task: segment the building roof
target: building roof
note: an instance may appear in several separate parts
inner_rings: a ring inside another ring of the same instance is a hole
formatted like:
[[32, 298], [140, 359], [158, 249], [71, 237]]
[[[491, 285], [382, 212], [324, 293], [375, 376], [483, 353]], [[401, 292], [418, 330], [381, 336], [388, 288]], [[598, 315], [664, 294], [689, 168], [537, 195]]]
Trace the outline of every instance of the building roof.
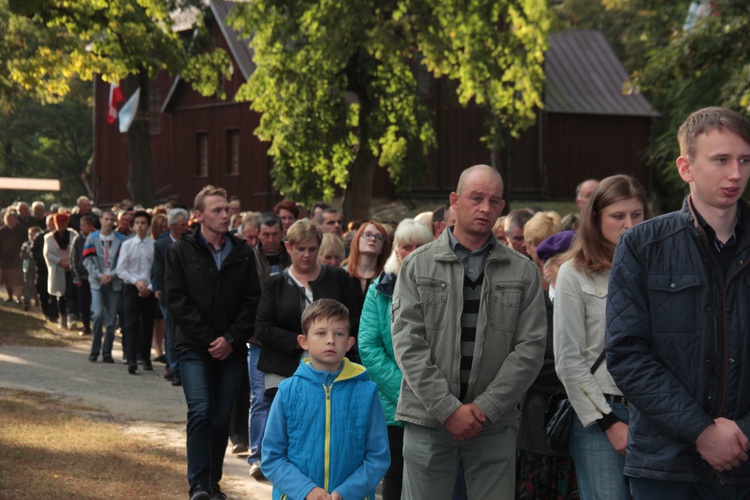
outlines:
[[562, 113], [625, 116], [658, 116], [646, 98], [639, 92], [623, 92], [627, 88], [631, 88], [628, 74], [601, 32], [593, 30], [580, 30], [550, 35], [545, 65], [546, 80], [545, 99], [545, 110], [549, 113]]
[[256, 67], [253, 61], [254, 52], [250, 46], [250, 39], [240, 39], [237, 32], [228, 24], [226, 19], [229, 12], [233, 9], [236, 2], [227, 0], [221, 1], [217, 1], [211, 0], [210, 5], [211, 9], [214, 14], [225, 40], [228, 45], [234, 59], [243, 75], [245, 81], [247, 81], [254, 71]]
[[[221, 1], [207, 0], [208, 5], [229, 48], [232, 58], [239, 68], [246, 82], [257, 67], [252, 60], [254, 52], [250, 46], [250, 39], [240, 39], [237, 32], [227, 24], [227, 16], [237, 2], [228, 0]], [[176, 31], [192, 29], [198, 19], [198, 9], [176, 11], [172, 16], [180, 30], [175, 29]], [[171, 87], [161, 106], [162, 114], [167, 110], [181, 80], [178, 74], [173, 80]]]

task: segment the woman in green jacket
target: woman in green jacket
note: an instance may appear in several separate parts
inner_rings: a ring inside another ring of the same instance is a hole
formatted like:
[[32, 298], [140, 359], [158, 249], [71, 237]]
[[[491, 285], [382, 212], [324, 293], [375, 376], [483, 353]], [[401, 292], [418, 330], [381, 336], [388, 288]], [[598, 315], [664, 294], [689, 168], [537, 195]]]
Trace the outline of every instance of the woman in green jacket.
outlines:
[[395, 420], [394, 416], [400, 390], [402, 376], [394, 357], [391, 335], [391, 321], [390, 312], [392, 297], [399, 269], [404, 258], [417, 248], [433, 240], [430, 229], [423, 224], [412, 219], [404, 219], [395, 230], [393, 250], [381, 274], [368, 290], [361, 315], [358, 340], [360, 357], [363, 365], [367, 367], [371, 379], [378, 385], [380, 397], [388, 425], [388, 434], [391, 456], [391, 464], [383, 480], [383, 500], [401, 499], [401, 493], [403, 462], [402, 454], [403, 440], [403, 424]]

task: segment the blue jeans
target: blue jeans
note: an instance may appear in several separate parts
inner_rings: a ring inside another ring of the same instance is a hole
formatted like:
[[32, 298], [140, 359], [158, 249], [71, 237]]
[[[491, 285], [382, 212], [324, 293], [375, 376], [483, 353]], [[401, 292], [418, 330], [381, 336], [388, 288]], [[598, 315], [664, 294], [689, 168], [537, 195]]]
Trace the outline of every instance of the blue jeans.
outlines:
[[261, 444], [272, 399], [265, 396], [265, 374], [257, 368], [261, 347], [251, 343], [248, 354], [248, 367], [250, 387], [250, 395], [251, 401], [249, 419], [249, 436], [250, 454], [247, 459], [248, 463], [252, 464], [261, 460]]
[[[580, 498], [582, 500], [626, 500], [630, 499], [629, 490], [624, 474], [625, 457], [617, 452], [610, 443], [605, 434], [597, 424], [584, 428], [577, 417], [575, 416], [570, 438], [570, 453], [575, 465]], [[628, 412], [620, 403], [609, 403], [613, 411], [620, 420], [628, 423]]]
[[175, 377], [180, 378], [181, 376], [179, 372], [179, 359], [174, 348], [174, 323], [171, 318], [167, 307], [160, 302], [159, 307], [163, 317], [165, 326], [165, 337], [166, 351], [167, 365], [171, 371], [175, 374]]
[[215, 360], [207, 351], [186, 351], [179, 355], [183, 389], [188, 407], [187, 426], [187, 441], [188, 479], [191, 493], [197, 485], [210, 488], [219, 483], [222, 477], [222, 467], [228, 440], [230, 415], [238, 381], [244, 361], [244, 353], [235, 351], [222, 361]]
[[[91, 354], [99, 354], [101, 349], [103, 357], [111, 357], [114, 339], [115, 325], [115, 318], [120, 300], [121, 292], [114, 290], [111, 284], [101, 286], [98, 290], [91, 288], [91, 307], [93, 319], [93, 332], [91, 350]], [[106, 332], [104, 335], [104, 344], [102, 350], [102, 327], [103, 323], [106, 327]]]

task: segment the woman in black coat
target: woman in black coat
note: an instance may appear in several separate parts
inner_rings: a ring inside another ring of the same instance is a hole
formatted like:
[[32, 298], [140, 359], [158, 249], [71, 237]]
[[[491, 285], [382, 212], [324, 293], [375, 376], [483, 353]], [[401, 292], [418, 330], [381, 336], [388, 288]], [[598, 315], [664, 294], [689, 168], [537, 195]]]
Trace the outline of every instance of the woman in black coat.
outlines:
[[[269, 278], [263, 283], [261, 299], [256, 318], [256, 337], [262, 344], [258, 369], [266, 373], [266, 395], [273, 396], [280, 381], [293, 375], [304, 353], [297, 340], [297, 336], [301, 333], [301, 316], [306, 307], [315, 300], [325, 298], [338, 300], [351, 309], [351, 287], [348, 274], [341, 268], [329, 267], [318, 262], [318, 252], [322, 237], [321, 229], [307, 218], [294, 223], [288, 230], [285, 245], [293, 263], [289, 268]], [[351, 333], [356, 334], [355, 323]]]

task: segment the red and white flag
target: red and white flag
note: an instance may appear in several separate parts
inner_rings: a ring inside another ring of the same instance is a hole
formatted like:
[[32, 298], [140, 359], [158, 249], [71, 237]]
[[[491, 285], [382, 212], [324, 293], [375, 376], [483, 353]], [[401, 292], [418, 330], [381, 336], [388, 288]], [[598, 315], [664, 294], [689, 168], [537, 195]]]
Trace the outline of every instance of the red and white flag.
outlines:
[[109, 98], [109, 102], [107, 120], [109, 124], [113, 124], [118, 116], [118, 107], [124, 99], [122, 92], [118, 84], [110, 84]]

